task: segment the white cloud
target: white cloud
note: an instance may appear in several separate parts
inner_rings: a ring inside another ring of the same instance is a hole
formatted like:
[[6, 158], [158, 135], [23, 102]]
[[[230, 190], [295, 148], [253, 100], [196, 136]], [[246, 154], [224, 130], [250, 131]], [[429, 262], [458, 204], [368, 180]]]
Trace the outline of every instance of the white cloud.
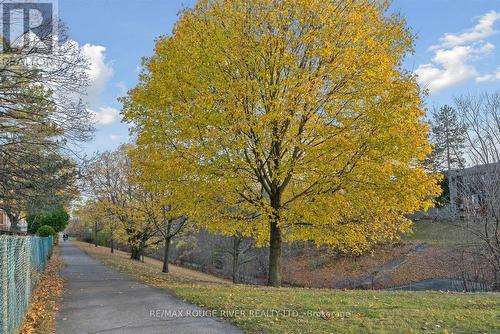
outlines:
[[478, 76], [478, 72], [469, 62], [492, 52], [494, 45], [490, 43], [486, 43], [480, 47], [468, 46], [456, 46], [450, 49], [439, 49], [435, 51], [435, 55], [432, 59], [433, 63], [420, 65], [415, 72], [419, 77], [419, 82], [421, 83], [432, 92], [436, 92], [443, 89], [457, 84], [464, 81]]
[[117, 141], [123, 138], [123, 136], [121, 135], [112, 134], [108, 137], [113, 141]]
[[496, 21], [500, 21], [500, 13], [492, 11], [480, 17], [477, 25], [467, 31], [460, 34], [445, 34], [440, 40], [442, 44], [429, 48], [435, 53], [431, 63], [423, 64], [418, 67], [415, 72], [418, 76], [418, 82], [433, 93], [460, 83], [469, 79], [474, 78], [478, 81], [490, 80], [491, 75], [481, 76], [476, 69], [471, 63], [489, 54], [494, 50], [495, 46], [483, 39], [490, 36], [495, 32], [493, 26]]
[[106, 62], [105, 55], [106, 48], [104, 46], [88, 44], [88, 43], [81, 47], [81, 51], [88, 60], [89, 62], [89, 67], [87, 71], [88, 77], [89, 75], [90, 84], [87, 90], [87, 94], [86, 101], [91, 105], [95, 105], [99, 103], [101, 93], [104, 91], [109, 80], [113, 75], [113, 70], [112, 65]]
[[[87, 72], [89, 79], [89, 86], [87, 89], [87, 94], [84, 99], [89, 107], [89, 112], [93, 115], [93, 120], [96, 125], [109, 125], [114, 123], [119, 117], [119, 111], [112, 107], [106, 106], [102, 106], [101, 99], [101, 95], [106, 89], [108, 84], [114, 73], [112, 64], [106, 61], [106, 47], [99, 45], [95, 45], [87, 43], [80, 47], [81, 52], [88, 60], [89, 65]], [[122, 82], [118, 82], [117, 87], [123, 89], [126, 85]]]
[[500, 12], [492, 10], [479, 18], [478, 22], [473, 28], [466, 31], [460, 34], [451, 34], [447, 33], [440, 39], [442, 43], [441, 46], [448, 48], [469, 43], [480, 41], [496, 33], [493, 27], [496, 21], [500, 21]]
[[109, 125], [115, 122], [117, 119], [119, 115], [119, 111], [117, 109], [110, 107], [102, 107], [98, 110], [100, 111], [89, 110], [93, 117], [95, 124], [100, 125]]
[[477, 82], [481, 82], [490, 81], [500, 80], [500, 67], [496, 70], [497, 71], [493, 73], [480, 76], [479, 75], [476, 79]]

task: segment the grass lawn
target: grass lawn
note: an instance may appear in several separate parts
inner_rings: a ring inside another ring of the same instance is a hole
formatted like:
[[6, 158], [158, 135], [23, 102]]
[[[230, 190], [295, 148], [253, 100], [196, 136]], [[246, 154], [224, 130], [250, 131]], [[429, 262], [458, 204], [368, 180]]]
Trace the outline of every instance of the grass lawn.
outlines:
[[429, 220], [422, 220], [416, 221], [412, 224], [412, 232], [402, 238], [406, 240], [418, 242], [424, 242], [432, 246], [441, 247], [451, 247], [463, 243], [467, 236], [467, 231], [449, 222], [436, 220], [435, 221]]
[[274, 288], [243, 285], [234, 285], [218, 278], [208, 279], [202, 273], [203, 280], [186, 270], [163, 274], [158, 266], [130, 260], [122, 253], [112, 255], [103, 248], [89, 247], [79, 242], [79, 247], [104, 263], [133, 276], [150, 285], [168, 289], [180, 298], [198, 305], [231, 322], [247, 333], [437, 333], [498, 333], [498, 325], [500, 321], [500, 293], [480, 293], [476, 294], [425, 292], [349, 291], [322, 289], [286, 288]]

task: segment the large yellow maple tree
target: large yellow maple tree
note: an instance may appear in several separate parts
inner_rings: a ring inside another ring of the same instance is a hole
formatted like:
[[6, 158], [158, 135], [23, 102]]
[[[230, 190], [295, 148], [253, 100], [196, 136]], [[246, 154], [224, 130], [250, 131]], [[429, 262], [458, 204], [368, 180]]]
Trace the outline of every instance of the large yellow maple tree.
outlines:
[[176, 176], [179, 181], [171, 180], [169, 187], [179, 187], [187, 216], [210, 229], [223, 233], [237, 230], [269, 245], [269, 285], [280, 286], [280, 255], [283, 241], [309, 240], [359, 254], [378, 241], [395, 238], [410, 227], [406, 214], [431, 206], [438, 189], [435, 177], [425, 172], [423, 161], [430, 152], [420, 90], [413, 75], [401, 68], [405, 54], [412, 51], [412, 36], [401, 17], [388, 14], [388, 2], [367, 0], [200, 0], [194, 8], [183, 12], [172, 34], [158, 39], [154, 55], [145, 61], [139, 84], [123, 99], [125, 120], [133, 124], [139, 149], [149, 153], [164, 173]]

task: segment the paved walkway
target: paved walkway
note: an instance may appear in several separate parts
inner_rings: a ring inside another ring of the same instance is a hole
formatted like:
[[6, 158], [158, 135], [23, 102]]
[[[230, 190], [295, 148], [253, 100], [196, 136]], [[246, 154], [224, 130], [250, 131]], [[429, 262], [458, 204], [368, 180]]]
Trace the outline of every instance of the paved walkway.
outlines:
[[202, 310], [194, 306], [176, 299], [165, 290], [153, 288], [141, 283], [127, 275], [106, 266], [87, 255], [69, 242], [61, 243], [61, 255], [66, 265], [61, 274], [65, 280], [65, 289], [57, 318], [57, 334], [110, 333], [108, 334], [127, 333], [134, 334], [138, 333], [151, 334], [169, 333], [182, 334], [212, 334], [219, 333], [242, 334], [234, 326], [211, 318], [203, 317]]

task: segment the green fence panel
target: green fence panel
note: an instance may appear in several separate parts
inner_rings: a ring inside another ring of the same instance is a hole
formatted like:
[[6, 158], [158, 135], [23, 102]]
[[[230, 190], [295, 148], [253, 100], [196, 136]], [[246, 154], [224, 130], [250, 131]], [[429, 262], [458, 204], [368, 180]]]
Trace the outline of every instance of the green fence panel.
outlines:
[[29, 307], [31, 294], [43, 271], [52, 252], [53, 242], [52, 237], [20, 236], [10, 236], [0, 235], [0, 334], [14, 334], [19, 332], [25, 315]]

